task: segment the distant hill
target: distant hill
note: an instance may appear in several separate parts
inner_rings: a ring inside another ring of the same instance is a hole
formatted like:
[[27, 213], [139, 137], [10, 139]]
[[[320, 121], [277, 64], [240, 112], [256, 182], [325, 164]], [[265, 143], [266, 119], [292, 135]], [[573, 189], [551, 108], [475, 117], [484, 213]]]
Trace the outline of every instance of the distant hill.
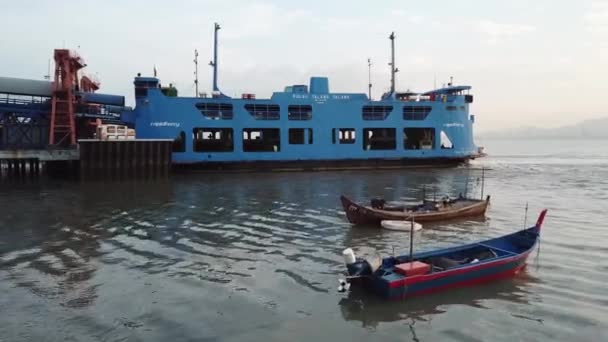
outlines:
[[488, 139], [520, 139], [524, 138], [531, 139], [544, 139], [551, 138], [574, 139], [608, 139], [608, 117], [604, 118], [594, 119], [584, 121], [574, 125], [565, 126], [557, 128], [552, 128], [524, 127], [497, 131], [483, 132], [477, 135], [479, 138]]

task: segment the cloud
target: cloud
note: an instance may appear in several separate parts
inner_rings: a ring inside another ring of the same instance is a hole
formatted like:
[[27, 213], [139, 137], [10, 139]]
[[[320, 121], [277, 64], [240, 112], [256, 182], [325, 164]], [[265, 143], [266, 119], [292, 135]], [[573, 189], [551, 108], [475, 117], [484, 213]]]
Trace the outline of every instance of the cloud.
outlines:
[[608, 35], [608, 1], [593, 1], [590, 6], [590, 8], [584, 16], [584, 20], [586, 28], [591, 34], [603, 36], [604, 35]]
[[530, 25], [516, 24], [509, 24], [499, 23], [492, 21], [488, 20], [484, 20], [479, 22], [477, 26], [478, 31], [487, 36], [488, 43], [496, 43], [501, 40], [510, 39], [516, 36], [531, 32], [535, 30], [536, 28]]
[[232, 11], [223, 22], [229, 27], [238, 27], [238, 30], [226, 31], [223, 36], [228, 39], [244, 39], [278, 37], [282, 35], [285, 30], [289, 30], [290, 26], [299, 24], [301, 25], [308, 24], [314, 20], [314, 16], [310, 10], [300, 9], [292, 10], [288, 11], [273, 4], [252, 2], [243, 5]]
[[395, 17], [399, 17], [403, 18], [408, 22], [412, 24], [420, 24], [424, 23], [427, 19], [425, 16], [418, 14], [413, 14], [401, 9], [394, 9], [390, 11], [390, 14]]

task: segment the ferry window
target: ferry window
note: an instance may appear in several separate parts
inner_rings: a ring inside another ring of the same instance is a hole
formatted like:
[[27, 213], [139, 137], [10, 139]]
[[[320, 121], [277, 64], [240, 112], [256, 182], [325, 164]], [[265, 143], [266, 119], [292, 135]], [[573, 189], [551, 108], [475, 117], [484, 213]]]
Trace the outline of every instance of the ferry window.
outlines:
[[312, 144], [312, 133], [313, 133], [312, 129], [308, 128], [307, 129], [301, 128], [293, 128], [289, 129], [289, 144]]
[[336, 139], [340, 144], [351, 144], [355, 143], [356, 137], [355, 129], [351, 128], [345, 128], [335, 129], [336, 128], [332, 129], [332, 143], [336, 143]]
[[193, 152], [230, 152], [234, 151], [233, 134], [233, 128], [193, 128]]
[[450, 111], [454, 111], [458, 109], [457, 108], [456, 106], [446, 106], [446, 110]]
[[363, 150], [392, 150], [396, 149], [396, 129], [392, 128], [365, 128], [363, 131]]
[[146, 88], [141, 88], [137, 87], [136, 89], [135, 87], [135, 97], [146, 97], [148, 94], [148, 89]]
[[425, 120], [429, 113], [431, 112], [432, 108], [431, 106], [404, 106], [403, 109], [403, 119], [406, 120]]
[[405, 150], [426, 149], [434, 149], [435, 133], [435, 128], [405, 128], [403, 132], [404, 134], [403, 142]]
[[185, 142], [186, 136], [184, 131], [181, 131], [178, 136], [174, 139], [172, 146], [172, 152], [185, 152], [186, 148], [186, 146]]
[[246, 104], [245, 108], [249, 113], [251, 115], [257, 120], [280, 120], [280, 109], [279, 105], [271, 104]]
[[272, 128], [249, 128], [247, 129], [243, 129], [243, 152], [280, 152], [280, 129]]
[[291, 120], [311, 120], [312, 118], [312, 107], [309, 105], [289, 105], [288, 108], [288, 119]]
[[385, 120], [392, 111], [394, 106], [383, 106], [375, 105], [373, 106], [363, 106], [362, 111], [362, 116], [363, 120]]
[[227, 120], [233, 119], [233, 108], [232, 104], [222, 103], [198, 103], [194, 105], [201, 113], [205, 118], [214, 120], [218, 120], [222, 119]]

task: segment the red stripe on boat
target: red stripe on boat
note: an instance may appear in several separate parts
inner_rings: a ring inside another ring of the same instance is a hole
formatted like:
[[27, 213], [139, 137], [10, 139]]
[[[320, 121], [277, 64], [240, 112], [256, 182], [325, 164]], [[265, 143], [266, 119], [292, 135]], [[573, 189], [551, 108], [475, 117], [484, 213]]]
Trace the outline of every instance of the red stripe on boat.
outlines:
[[431, 281], [437, 279], [476, 271], [488, 268], [499, 266], [503, 264], [526, 258], [530, 252], [525, 253], [486, 263], [477, 263], [466, 266], [459, 267], [455, 269], [446, 271], [442, 271], [425, 275], [419, 275], [389, 282], [389, 288], [393, 288], [413, 285], [418, 283]]

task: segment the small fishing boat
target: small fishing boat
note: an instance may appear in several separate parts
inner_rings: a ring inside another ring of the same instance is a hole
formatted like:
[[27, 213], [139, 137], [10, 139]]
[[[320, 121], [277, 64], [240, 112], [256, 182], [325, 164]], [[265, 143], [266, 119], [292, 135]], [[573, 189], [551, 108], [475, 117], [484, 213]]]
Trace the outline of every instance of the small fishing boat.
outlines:
[[423, 204], [408, 206], [394, 206], [386, 205], [386, 201], [379, 199], [373, 199], [370, 206], [359, 205], [342, 194], [340, 199], [348, 220], [352, 223], [357, 224], [369, 224], [380, 225], [383, 220], [395, 220], [408, 221], [413, 218], [417, 222], [429, 222], [484, 215], [490, 202], [490, 195], [483, 199], [477, 199], [467, 198], [460, 196], [454, 199], [448, 198], [439, 201], [433, 200], [423, 200]]
[[490, 281], [515, 275], [525, 266], [527, 258], [532, 251], [540, 237], [540, 230], [548, 209], [544, 209], [540, 214], [534, 226], [500, 237], [480, 242], [433, 251], [413, 253], [412, 243], [410, 238], [410, 255], [393, 256], [382, 259], [373, 257], [368, 260], [356, 257], [352, 249], [348, 248], [344, 250], [343, 254], [347, 268], [348, 276], [346, 280], [340, 280], [339, 290], [343, 291], [354, 286], [360, 286], [365, 289], [373, 291], [383, 297], [393, 299], [401, 299], [409, 296], [422, 295], [455, 287], [466, 286]]

